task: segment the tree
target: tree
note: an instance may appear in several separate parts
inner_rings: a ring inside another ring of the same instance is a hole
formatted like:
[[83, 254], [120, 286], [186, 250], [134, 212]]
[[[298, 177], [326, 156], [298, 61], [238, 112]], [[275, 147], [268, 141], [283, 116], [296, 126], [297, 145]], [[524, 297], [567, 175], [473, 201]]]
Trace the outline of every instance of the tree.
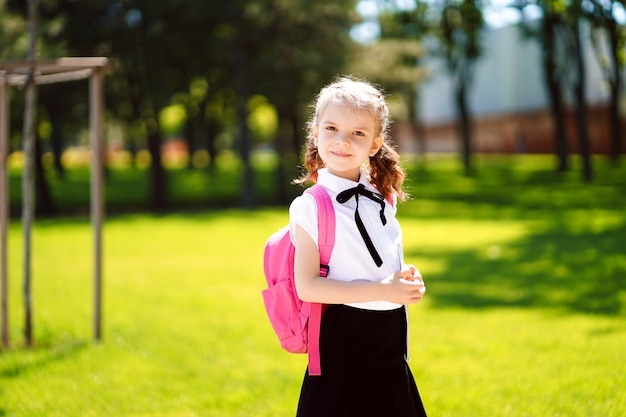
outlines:
[[471, 155], [472, 151], [472, 133], [471, 118], [468, 100], [469, 89], [473, 80], [473, 71], [476, 60], [480, 57], [482, 52], [481, 47], [480, 35], [484, 25], [482, 14], [482, 4], [480, 0], [445, 0], [441, 13], [440, 24], [437, 35], [440, 40], [447, 66], [454, 79], [455, 100], [460, 120], [460, 126], [459, 130], [461, 145], [461, 154], [466, 176], [472, 173]]
[[63, 44], [65, 54], [77, 56], [107, 55], [115, 63], [108, 82], [108, 98], [114, 115], [125, 121], [130, 133], [142, 132], [151, 156], [151, 181], [150, 204], [152, 209], [159, 210], [166, 208], [168, 204], [166, 176], [161, 161], [161, 150], [162, 138], [157, 114], [167, 105], [174, 94], [184, 88], [186, 81], [185, 64], [189, 62], [189, 49], [183, 36], [198, 27], [186, 28], [189, 9], [186, 5], [173, 1], [152, 2], [139, 0], [132, 1], [106, 0], [97, 0], [89, 2], [76, 2], [69, 0], [52, 0], [45, 3], [44, 14], [47, 19], [61, 19], [62, 23], [54, 38], [50, 37], [49, 42]]
[[623, 134], [621, 126], [619, 104], [623, 81], [622, 77], [625, 61], [624, 48], [626, 44], [626, 30], [617, 20], [615, 15], [618, 3], [626, 9], [626, 2], [622, 0], [593, 0], [589, 4], [593, 6], [592, 10], [587, 9], [587, 14], [592, 26], [592, 43], [605, 78], [610, 87], [610, 153], [612, 159], [617, 166], [622, 150], [622, 138]]
[[[278, 165], [276, 170], [277, 202], [288, 203], [290, 199], [287, 186], [294, 175], [304, 140], [305, 106], [324, 84], [328, 83], [331, 78], [344, 71], [346, 59], [353, 44], [348, 34], [350, 26], [355, 22], [353, 10], [356, 2], [352, 0], [308, 2], [301, 0], [286, 2], [278, 0], [271, 0], [267, 9], [263, 14], [259, 31], [275, 41], [263, 47], [257, 61], [260, 82], [258, 91], [267, 97], [275, 107], [278, 117], [278, 125], [275, 147], [278, 157]], [[319, 25], [322, 20], [325, 24]]]
[[[424, 36], [429, 36], [437, 41], [437, 48], [428, 51], [434, 55], [441, 55], [454, 82], [454, 100], [459, 116], [459, 130], [460, 154], [466, 175], [470, 175], [473, 171], [471, 162], [472, 146], [472, 137], [471, 114], [468, 101], [469, 90], [473, 81], [473, 75], [474, 65], [482, 53], [481, 41], [480, 37], [484, 24], [482, 13], [482, 2], [478, 0], [443, 0], [439, 3], [424, 1], [416, 1], [416, 8], [412, 11], [405, 11], [398, 13], [398, 19], [395, 31], [405, 37], [420, 38]], [[387, 2], [394, 6], [396, 1], [390, 0]]]
[[[482, 52], [480, 35], [484, 25], [482, 14], [482, 2], [478, 0], [444, 0], [439, 3], [418, 0], [412, 10], [400, 9], [394, 0], [384, 2], [389, 5], [389, 14], [383, 14], [381, 18], [382, 34], [384, 38], [421, 40], [422, 38], [429, 37], [437, 40], [438, 48], [428, 51], [434, 55], [440, 55], [444, 60], [454, 83], [454, 100], [459, 116], [459, 130], [460, 154], [466, 175], [472, 174], [471, 154], [472, 150], [472, 138], [471, 115], [468, 100], [469, 89], [473, 80], [473, 70], [476, 60], [480, 57]], [[413, 65], [418, 66], [417, 45], [411, 46], [414, 50], [410, 53], [406, 43], [400, 55], [406, 59], [413, 55], [415, 59]], [[425, 75], [418, 69], [414, 69], [410, 77], [406, 77], [406, 71], [402, 78], [412, 78], [416, 82]], [[415, 94], [405, 99], [413, 103], [417, 103], [417, 98]], [[410, 113], [415, 117], [417, 110], [410, 107]], [[392, 71], [387, 78], [395, 78]]]
[[544, 80], [548, 95], [554, 129], [554, 140], [557, 159], [557, 171], [562, 172], [568, 170], [569, 166], [568, 158], [569, 150], [564, 117], [564, 100], [563, 96], [566, 82], [563, 74], [567, 74], [567, 56], [566, 41], [565, 2], [560, 0], [556, 1], [550, 0], [518, 0], [515, 6], [525, 16], [524, 9], [532, 4], [542, 9], [542, 17], [539, 22], [523, 20], [519, 26], [523, 36], [527, 39], [534, 39], [539, 43], [542, 54], [542, 61]]
[[410, 126], [422, 155], [426, 153], [425, 138], [420, 133], [420, 126], [418, 103], [418, 92], [417, 85], [428, 76], [427, 69], [420, 65], [420, 61], [426, 53], [426, 49], [422, 45], [422, 40], [428, 35], [430, 30], [427, 18], [428, 7], [423, 3], [418, 3], [413, 10], [402, 10], [398, 11], [395, 7], [395, 2], [391, 1], [391, 8], [380, 14], [379, 19], [381, 30], [381, 40], [375, 44], [365, 48], [366, 55], [362, 58], [358, 57], [356, 61], [367, 59], [372, 63], [366, 70], [367, 76], [384, 84], [386, 88], [399, 92], [406, 106]]
[[287, 191], [288, 177], [294, 171], [289, 167], [295, 165], [303, 143], [304, 107], [311, 101], [314, 94], [333, 77], [345, 70], [345, 65], [354, 41], [349, 38], [349, 29], [356, 21], [354, 10], [356, 2], [352, 0], [325, 0], [311, 3], [305, 0], [282, 1], [278, 0], [268, 0], [259, 14], [253, 15], [257, 30], [251, 34], [257, 39], [262, 39], [258, 50], [254, 52], [254, 73], [256, 92], [265, 95], [276, 108], [279, 119], [278, 135], [275, 142], [279, 161], [276, 174], [278, 187], [277, 202], [285, 203], [290, 200]]
[[[174, 103], [184, 103], [187, 110], [187, 121], [199, 137], [204, 135], [212, 161], [217, 150], [214, 139], [219, 128], [236, 134], [235, 145], [244, 165], [242, 205], [250, 207], [254, 204], [254, 176], [249, 156], [253, 144], [247, 126], [249, 97], [263, 93], [280, 112], [284, 135], [285, 149], [294, 148], [288, 154], [297, 153], [302, 140], [302, 103], [308, 100], [321, 85], [340, 72], [351, 43], [347, 32], [355, 19], [355, 0], [323, 1], [312, 4], [303, 0], [266, 0], [200, 1], [96, 0], [85, 2], [70, 0], [46, 0], [41, 6], [42, 21], [55, 27], [42, 41], [55, 47], [53, 55], [92, 56], [108, 56], [112, 62], [107, 81], [107, 102], [111, 118], [117, 118], [126, 128], [129, 146], [141, 146], [145, 142], [152, 156], [151, 175], [151, 208], [160, 209], [167, 205], [167, 188], [165, 172], [160, 162], [161, 134], [158, 117], [162, 109]], [[193, 80], [204, 80], [206, 88], [201, 96], [193, 96], [190, 90]], [[22, 6], [18, 0], [8, 1], [10, 10], [21, 10]], [[226, 113], [235, 117], [220, 117]]]
[[[24, 243], [24, 271], [23, 290], [25, 314], [24, 336], [27, 346], [32, 346], [34, 342], [33, 337], [33, 324], [31, 278], [31, 231], [34, 218], [34, 187], [35, 157], [36, 151], [35, 147], [36, 135], [37, 86], [35, 80], [35, 66], [31, 64], [26, 83], [26, 99], [24, 113], [24, 123], [23, 136], [25, 160], [23, 171], [23, 204], [22, 223]], [[29, 38], [27, 61], [34, 64], [37, 56], [36, 46], [37, 38], [37, 25], [38, 19], [37, 0], [28, 0], [28, 16]]]
[[592, 170], [590, 141], [588, 129], [585, 86], [586, 80], [586, 71], [584, 54], [582, 36], [582, 21], [584, 16], [583, 11], [582, 0], [573, 0], [568, 9], [568, 26], [571, 38], [570, 47], [570, 58], [573, 62], [574, 71], [576, 76], [573, 84], [575, 106], [576, 110], [576, 121], [579, 147], [579, 151], [582, 161], [582, 171], [584, 180], [589, 181], [592, 179]]
[[[372, 82], [380, 83], [388, 91], [398, 93], [406, 107], [407, 119], [416, 138], [420, 138], [418, 133], [417, 88], [418, 83], [425, 79], [427, 75], [425, 68], [418, 66], [419, 59], [424, 55], [424, 48], [414, 39], [390, 38], [382, 38], [374, 44], [361, 46], [356, 54], [352, 64], [353, 72], [357, 73]], [[423, 141], [421, 141], [422, 151], [425, 147]], [[370, 64], [363, 66], [361, 62], [367, 62]]]

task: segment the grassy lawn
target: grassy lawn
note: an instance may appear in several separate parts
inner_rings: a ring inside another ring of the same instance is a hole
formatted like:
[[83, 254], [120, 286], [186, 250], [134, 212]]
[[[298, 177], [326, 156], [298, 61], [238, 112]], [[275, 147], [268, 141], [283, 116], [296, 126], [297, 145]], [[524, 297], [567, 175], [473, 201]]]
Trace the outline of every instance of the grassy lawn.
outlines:
[[[407, 259], [419, 267], [429, 288], [423, 302], [411, 308], [412, 368], [429, 414], [436, 417], [618, 417], [626, 415], [624, 352], [626, 345], [626, 168], [615, 168], [598, 158], [595, 182], [583, 185], [577, 172], [554, 174], [552, 157], [487, 157], [477, 158], [478, 174], [471, 178], [461, 177], [455, 159], [431, 157], [425, 167], [411, 164], [410, 201], [399, 206]], [[33, 279], [36, 347], [27, 349], [22, 346], [21, 252], [22, 238], [18, 220], [12, 221], [9, 238], [11, 348], [0, 352], [0, 416], [293, 416], [307, 357], [282, 352], [265, 316], [260, 292], [265, 286], [262, 270], [262, 246], [268, 235], [287, 221], [286, 208], [265, 208], [257, 210], [215, 209], [164, 214], [110, 214], [104, 228], [104, 341], [91, 342], [91, 230], [87, 219], [79, 216], [37, 220], [33, 237]], [[182, 182], [199, 185], [192, 173], [175, 172]], [[128, 182], [139, 181], [131, 173], [121, 171], [111, 174]], [[227, 190], [227, 185], [217, 180], [216, 189]], [[178, 192], [193, 194], [191, 184]], [[109, 193], [119, 192], [115, 181]]]

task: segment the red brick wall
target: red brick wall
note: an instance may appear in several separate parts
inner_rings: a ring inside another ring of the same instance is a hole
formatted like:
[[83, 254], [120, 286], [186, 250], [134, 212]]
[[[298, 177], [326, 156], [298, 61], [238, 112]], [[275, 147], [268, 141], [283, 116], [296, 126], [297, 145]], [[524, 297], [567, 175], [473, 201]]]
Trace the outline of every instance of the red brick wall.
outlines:
[[[473, 148], [475, 152], [490, 153], [511, 153], [516, 152], [539, 153], [553, 153], [555, 149], [552, 118], [548, 110], [474, 118], [473, 124]], [[426, 152], [457, 152], [459, 140], [458, 128], [455, 122], [422, 126], [419, 133], [425, 142]], [[606, 154], [610, 152], [610, 137], [609, 114], [607, 106], [588, 107], [588, 126], [592, 152], [599, 154]], [[407, 123], [397, 123], [394, 127], [394, 137], [402, 151], [416, 152], [420, 148], [416, 140], [416, 135], [411, 130]], [[568, 109], [565, 114], [566, 130], [571, 153], [578, 153], [578, 141], [574, 109]], [[626, 153], [626, 122], [622, 121], [622, 150]]]

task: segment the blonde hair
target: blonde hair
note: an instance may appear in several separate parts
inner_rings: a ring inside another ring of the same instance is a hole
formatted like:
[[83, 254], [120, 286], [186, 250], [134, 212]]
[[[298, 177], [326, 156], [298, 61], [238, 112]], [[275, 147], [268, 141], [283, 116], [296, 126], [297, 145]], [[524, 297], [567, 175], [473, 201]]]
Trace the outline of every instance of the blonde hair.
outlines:
[[406, 174], [399, 164], [399, 155], [391, 144], [390, 133], [391, 120], [388, 107], [383, 92], [368, 82], [351, 77], [339, 77], [320, 91], [312, 107], [315, 109], [307, 125], [307, 137], [304, 149], [304, 166], [307, 171], [293, 182], [297, 184], [303, 184], [309, 182], [317, 182], [317, 171], [326, 165], [319, 155], [314, 136], [314, 127], [318, 126], [320, 118], [326, 106], [332, 103], [348, 106], [356, 110], [369, 112], [374, 118], [376, 125], [375, 137], [382, 137], [382, 145], [376, 154], [369, 159], [368, 178], [385, 197], [389, 198], [394, 194], [401, 200], [405, 199], [406, 195], [402, 187]]

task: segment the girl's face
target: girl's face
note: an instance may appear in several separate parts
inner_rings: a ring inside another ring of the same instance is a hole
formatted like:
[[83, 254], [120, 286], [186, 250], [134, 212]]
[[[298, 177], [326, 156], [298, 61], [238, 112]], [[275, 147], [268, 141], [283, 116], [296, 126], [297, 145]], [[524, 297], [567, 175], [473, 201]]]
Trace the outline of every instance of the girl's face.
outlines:
[[352, 108], [341, 104], [330, 103], [325, 108], [319, 118], [319, 122], [314, 128], [313, 132], [319, 155], [325, 163], [329, 173], [344, 178], [354, 181], [358, 181], [360, 176], [360, 168], [369, 157], [375, 155], [382, 145], [382, 137], [376, 134], [378, 130], [373, 116], [369, 112]]

